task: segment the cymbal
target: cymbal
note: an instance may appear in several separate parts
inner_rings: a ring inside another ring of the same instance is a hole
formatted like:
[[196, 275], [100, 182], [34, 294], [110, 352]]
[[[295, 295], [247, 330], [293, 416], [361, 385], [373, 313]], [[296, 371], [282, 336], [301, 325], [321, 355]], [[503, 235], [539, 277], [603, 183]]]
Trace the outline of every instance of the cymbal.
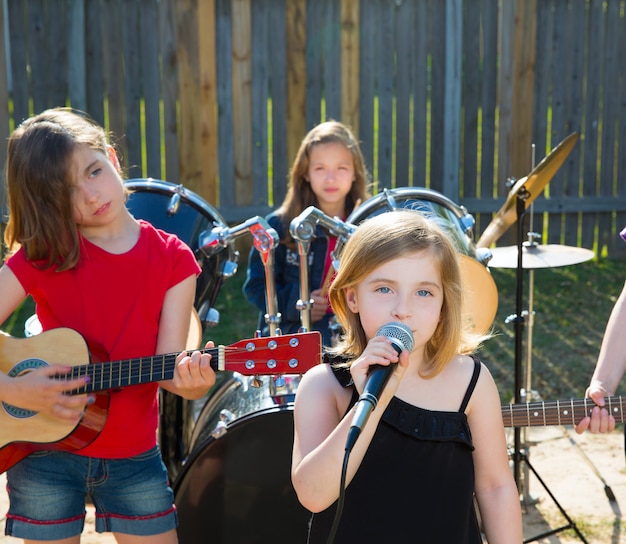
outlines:
[[[525, 269], [546, 268], [573, 265], [590, 260], [594, 257], [594, 252], [588, 249], [570, 246], [551, 244], [545, 245], [530, 244], [526, 243], [522, 245], [522, 267]], [[487, 266], [495, 268], [517, 268], [518, 254], [518, 246], [505, 246], [491, 249], [493, 256], [489, 262]]]
[[525, 211], [535, 198], [539, 195], [561, 166], [573, 148], [579, 135], [575, 132], [568, 136], [560, 143], [525, 177], [517, 181], [510, 190], [505, 203], [485, 230], [476, 244], [477, 247], [488, 247], [499, 239], [502, 235], [517, 219], [517, 196], [527, 194], [524, 200]]

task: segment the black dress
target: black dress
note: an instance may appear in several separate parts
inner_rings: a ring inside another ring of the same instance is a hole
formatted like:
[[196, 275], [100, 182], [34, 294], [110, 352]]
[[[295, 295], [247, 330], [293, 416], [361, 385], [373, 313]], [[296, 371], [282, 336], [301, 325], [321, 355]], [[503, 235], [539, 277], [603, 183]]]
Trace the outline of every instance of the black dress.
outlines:
[[[473, 375], [458, 412], [443, 412], [426, 410], [409, 404], [394, 397], [385, 412], [360, 467], [346, 490], [342, 516], [334, 540], [335, 544], [373, 543], [468, 544], [480, 544], [482, 540], [473, 501], [474, 484], [473, 447], [465, 410], [472, 394], [480, 372], [480, 362], [476, 358]], [[324, 511], [312, 516], [308, 544], [326, 543], [334, 518], [337, 502]], [[335, 370], [335, 376], [345, 386], [353, 386], [347, 382], [349, 373], [344, 370]], [[359, 398], [354, 390], [351, 406]]]

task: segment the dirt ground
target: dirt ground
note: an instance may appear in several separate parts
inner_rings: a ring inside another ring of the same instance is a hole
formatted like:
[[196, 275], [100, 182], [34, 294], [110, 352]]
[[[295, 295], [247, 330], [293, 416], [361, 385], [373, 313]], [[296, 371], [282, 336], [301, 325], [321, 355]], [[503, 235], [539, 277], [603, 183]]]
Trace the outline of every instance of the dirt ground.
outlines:
[[[573, 430], [560, 427], [535, 428], [521, 432], [521, 442], [527, 446], [528, 462], [522, 461], [518, 465], [523, 492], [522, 500], [525, 542], [537, 542], [541, 544], [566, 544], [586, 541], [591, 544], [613, 544], [626, 543], [626, 522], [622, 517], [622, 509], [626, 513], [626, 481], [624, 436], [621, 430], [608, 435], [575, 434]], [[111, 544], [115, 541], [112, 535], [99, 535], [95, 533], [93, 523], [93, 512], [90, 507], [82, 540], [83, 544]], [[4, 518], [7, 508], [7, 498], [4, 492], [4, 476], [0, 476], [0, 533], [4, 534]], [[0, 535], [0, 542], [4, 544], [15, 544], [21, 540]], [[512, 432], [509, 443], [513, 445], [514, 437]], [[577, 535], [573, 527], [579, 531], [583, 538]], [[538, 480], [535, 472], [545, 485]]]

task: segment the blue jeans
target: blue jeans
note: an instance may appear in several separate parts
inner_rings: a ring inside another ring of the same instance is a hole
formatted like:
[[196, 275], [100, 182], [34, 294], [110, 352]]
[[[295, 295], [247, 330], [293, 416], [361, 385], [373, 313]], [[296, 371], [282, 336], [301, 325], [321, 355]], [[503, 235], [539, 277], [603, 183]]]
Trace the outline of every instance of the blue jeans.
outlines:
[[40, 540], [54, 540], [72, 537], [81, 533], [84, 526], [86, 497], [90, 496], [96, 510], [96, 532], [115, 532], [146, 536], [160, 534], [177, 527], [177, 516], [173, 500], [173, 493], [168, 484], [166, 470], [161, 458], [160, 450], [156, 447], [134, 457], [125, 459], [105, 459], [91, 458], [63, 452], [47, 451], [35, 453], [24, 459], [7, 471], [7, 487], [10, 503], [5, 533], [18, 538]]

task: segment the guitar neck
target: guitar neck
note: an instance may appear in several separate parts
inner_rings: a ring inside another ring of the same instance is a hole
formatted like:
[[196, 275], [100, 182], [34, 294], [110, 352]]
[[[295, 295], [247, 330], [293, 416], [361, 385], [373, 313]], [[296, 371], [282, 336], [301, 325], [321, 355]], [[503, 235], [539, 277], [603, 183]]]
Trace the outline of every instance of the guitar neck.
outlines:
[[[89, 375], [89, 381], [84, 387], [74, 390], [71, 394], [80, 394], [96, 392], [128, 386], [173, 379], [177, 354], [166, 354], [166, 355], [99, 363], [74, 366], [68, 375], [59, 377], [59, 379], [65, 379], [69, 380]], [[211, 366], [216, 372], [219, 367], [219, 348], [213, 348], [199, 351], [212, 354]]]
[[[556, 425], [576, 425], [585, 417], [589, 415], [596, 404], [589, 398], [577, 399], [523, 403], [506, 405], [502, 405], [502, 414], [505, 427], [545, 426]], [[605, 407], [619, 424], [625, 421], [626, 398], [621, 396], [605, 397]]]
[[[321, 337], [318, 331], [242, 340], [229, 346], [220, 346], [197, 351], [212, 355], [210, 364], [214, 371], [235, 371], [245, 375], [302, 374], [321, 362]], [[67, 375], [57, 376], [58, 379], [65, 380], [88, 376], [90, 381], [84, 386], [71, 392], [71, 394], [81, 394], [173, 379], [178, 353], [166, 354], [125, 360], [73, 366]]]

